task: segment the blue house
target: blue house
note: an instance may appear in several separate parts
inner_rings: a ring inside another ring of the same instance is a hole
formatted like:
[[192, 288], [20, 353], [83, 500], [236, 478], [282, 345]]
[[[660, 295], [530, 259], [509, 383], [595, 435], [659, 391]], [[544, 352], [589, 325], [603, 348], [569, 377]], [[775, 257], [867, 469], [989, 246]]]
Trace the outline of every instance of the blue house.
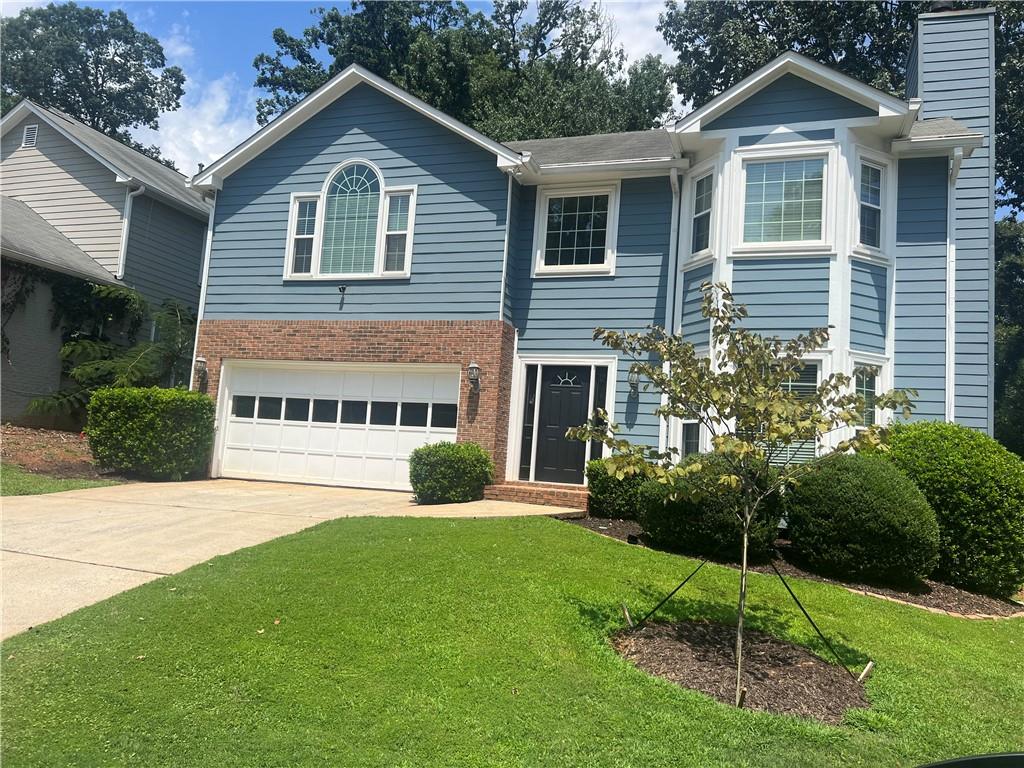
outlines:
[[[878, 376], [858, 376], [855, 387], [869, 399], [865, 419], [889, 418], [869, 405], [872, 394], [894, 386], [919, 390], [916, 418], [948, 420], [992, 430], [993, 153], [994, 77], [992, 10], [923, 13], [909, 56], [907, 99], [893, 97], [793, 52], [785, 54], [671, 126], [643, 132], [498, 143], [354, 65], [200, 173], [190, 183], [215, 203], [204, 271], [194, 382], [219, 400], [213, 475], [408, 489], [407, 457], [414, 447], [436, 440], [475, 440], [491, 453], [497, 466], [496, 498], [567, 501], [583, 494], [583, 464], [601, 450], [563, 437], [596, 407], [605, 407], [629, 438], [691, 452], [707, 448], [710, 437], [695, 424], [658, 422], [655, 395], [629, 385], [627, 364], [591, 339], [595, 326], [634, 330], [660, 324], [707, 348], [710, 327], [699, 313], [702, 281], [725, 281], [749, 308], [752, 327], [781, 337], [828, 324], [833, 332], [794, 387], [812, 387], [821, 376], [871, 363]], [[827, 451], [829, 439], [804, 451]]]

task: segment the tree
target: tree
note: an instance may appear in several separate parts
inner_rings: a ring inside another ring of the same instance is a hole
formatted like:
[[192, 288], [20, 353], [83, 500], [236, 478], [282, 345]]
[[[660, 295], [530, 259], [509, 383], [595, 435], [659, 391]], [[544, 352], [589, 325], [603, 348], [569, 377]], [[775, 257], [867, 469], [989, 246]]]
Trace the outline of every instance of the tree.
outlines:
[[[835, 0], [811, 3], [745, 1], [735, 2], [667, 1], [665, 12], [660, 15], [658, 29], [679, 57], [672, 74], [679, 94], [698, 107], [787, 50], [795, 50], [882, 90], [901, 96], [905, 88], [906, 61], [917, 15], [930, 9], [931, 2], [839, 2]], [[1024, 211], [1024, 144], [1018, 140], [1024, 131], [1024, 90], [1020, 86], [1020, 74], [1024, 67], [1024, 3], [994, 2], [997, 12], [996, 39], [996, 167], [998, 204]], [[970, 7], [976, 3], [958, 2], [959, 7]]]
[[128, 129], [142, 126], [157, 129], [159, 112], [178, 109], [183, 91], [184, 76], [179, 67], [167, 66], [162, 46], [156, 38], [137, 29], [122, 10], [105, 11], [70, 3], [23, 9], [17, 16], [0, 20], [0, 33], [3, 43], [0, 59], [3, 75], [0, 91], [0, 111], [5, 113], [25, 97], [59, 109], [93, 128], [160, 160], [158, 147], [145, 147], [132, 139]]
[[[737, 491], [742, 500], [736, 512], [742, 527], [741, 559], [736, 638], [736, 706], [742, 706], [743, 641], [750, 529], [762, 513], [766, 500], [792, 485], [827, 457], [823, 456], [804, 463], [793, 462], [793, 448], [841, 430], [854, 435], [839, 441], [834, 453], [867, 446], [882, 450], [882, 426], [877, 422], [854, 431], [863, 422], [864, 399], [854, 391], [852, 376], [837, 371], [825, 377], [812, 394], [802, 394], [791, 386], [805, 365], [805, 355], [826, 345], [829, 335], [828, 328], [814, 329], [787, 341], [758, 334], [742, 327], [747, 308], [736, 304], [726, 284], [704, 284], [702, 312], [711, 322], [711, 355], [702, 354], [679, 334], [670, 334], [655, 326], [642, 333], [625, 333], [597, 328], [593, 338], [624, 355], [644, 382], [662, 396], [655, 413], [662, 419], [697, 421], [712, 435], [712, 451], [728, 469], [716, 482], [708, 473], [701, 473], [702, 461], [679, 463], [677, 450], [664, 452], [617, 437], [617, 429], [601, 411], [587, 424], [568, 433], [577, 440], [601, 440], [611, 451], [605, 463], [610, 474], [620, 478], [640, 473], [663, 483], [670, 498], [686, 497], [697, 501], [717, 493], [715, 482]], [[912, 393], [894, 390], [877, 396], [875, 406], [885, 411], [899, 411], [909, 417]]]
[[[279, 28], [272, 33], [277, 51], [255, 57], [256, 85], [269, 93], [258, 102], [258, 120], [263, 124], [290, 107], [352, 63], [357, 63], [485, 134], [501, 141], [652, 128], [671, 105], [668, 69], [659, 57], [645, 57], [627, 68], [624, 48], [615, 45], [612, 26], [599, 6], [584, 5], [578, 0], [540, 0], [535, 21], [526, 22], [527, 0], [497, 0], [490, 16], [470, 11], [464, 3], [412, 1], [377, 3], [354, 0], [349, 11], [315, 9], [316, 22], [297, 37]], [[324, 49], [329, 62], [321, 61]]]
[[1009, 449], [1024, 457], [1024, 222], [1013, 219], [1005, 219], [996, 223], [995, 314], [996, 331], [995, 340], [995, 437]]

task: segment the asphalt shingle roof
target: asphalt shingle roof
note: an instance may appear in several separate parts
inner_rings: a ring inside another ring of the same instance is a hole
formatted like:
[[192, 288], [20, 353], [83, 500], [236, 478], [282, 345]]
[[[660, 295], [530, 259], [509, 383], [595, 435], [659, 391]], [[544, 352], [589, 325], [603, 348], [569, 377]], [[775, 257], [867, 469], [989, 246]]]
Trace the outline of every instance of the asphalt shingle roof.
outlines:
[[969, 135], [976, 133], [967, 126], [950, 117], [940, 117], [920, 120], [914, 122], [909, 133], [909, 138], [914, 139], [942, 137], [951, 137]]
[[530, 152], [535, 162], [542, 166], [575, 163], [629, 161], [673, 158], [673, 153], [670, 138], [667, 131], [662, 128], [653, 130], [569, 137], [506, 142], [506, 146], [518, 152]]

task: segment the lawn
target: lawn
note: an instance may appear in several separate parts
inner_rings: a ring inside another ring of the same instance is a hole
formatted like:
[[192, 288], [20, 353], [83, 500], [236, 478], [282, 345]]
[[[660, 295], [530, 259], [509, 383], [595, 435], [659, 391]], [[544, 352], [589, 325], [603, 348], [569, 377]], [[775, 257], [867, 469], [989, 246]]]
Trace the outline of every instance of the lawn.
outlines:
[[[638, 612], [679, 581], [693, 565], [689, 560], [612, 541], [580, 528], [544, 518], [504, 520], [347, 519], [332, 522], [165, 577], [9, 640], [3, 646], [3, 765], [338, 766], [908, 766], [953, 755], [1024, 748], [1024, 620], [975, 622], [859, 596], [823, 583], [796, 581], [794, 587], [821, 625], [849, 657], [878, 663], [867, 687], [872, 709], [850, 712], [842, 727], [738, 710], [646, 675], [616, 656], [605, 638], [620, 622], [621, 600]], [[806, 624], [773, 576], [751, 576], [752, 625], [820, 650]], [[708, 565], [671, 605], [671, 618], [734, 616], [735, 571]]]
[[0, 496], [17, 496], [46, 494], [55, 492], [113, 485], [117, 481], [76, 478], [59, 478], [27, 471], [14, 465], [5, 464], [0, 466]]

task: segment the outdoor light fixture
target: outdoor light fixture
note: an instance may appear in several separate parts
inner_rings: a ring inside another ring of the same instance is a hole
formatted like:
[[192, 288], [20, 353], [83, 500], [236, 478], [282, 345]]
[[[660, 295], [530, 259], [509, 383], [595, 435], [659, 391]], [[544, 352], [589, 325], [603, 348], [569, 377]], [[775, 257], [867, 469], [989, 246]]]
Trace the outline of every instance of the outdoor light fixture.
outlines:
[[635, 367], [631, 367], [629, 371], [627, 380], [630, 388], [630, 395], [637, 395], [639, 390], [639, 374]]
[[195, 363], [196, 373], [198, 381], [198, 390], [202, 393], [206, 394], [208, 386], [208, 373], [207, 362], [204, 357], [197, 357]]
[[470, 386], [472, 392], [480, 392], [480, 382], [481, 368], [475, 361], [469, 364], [467, 368], [467, 376]]

